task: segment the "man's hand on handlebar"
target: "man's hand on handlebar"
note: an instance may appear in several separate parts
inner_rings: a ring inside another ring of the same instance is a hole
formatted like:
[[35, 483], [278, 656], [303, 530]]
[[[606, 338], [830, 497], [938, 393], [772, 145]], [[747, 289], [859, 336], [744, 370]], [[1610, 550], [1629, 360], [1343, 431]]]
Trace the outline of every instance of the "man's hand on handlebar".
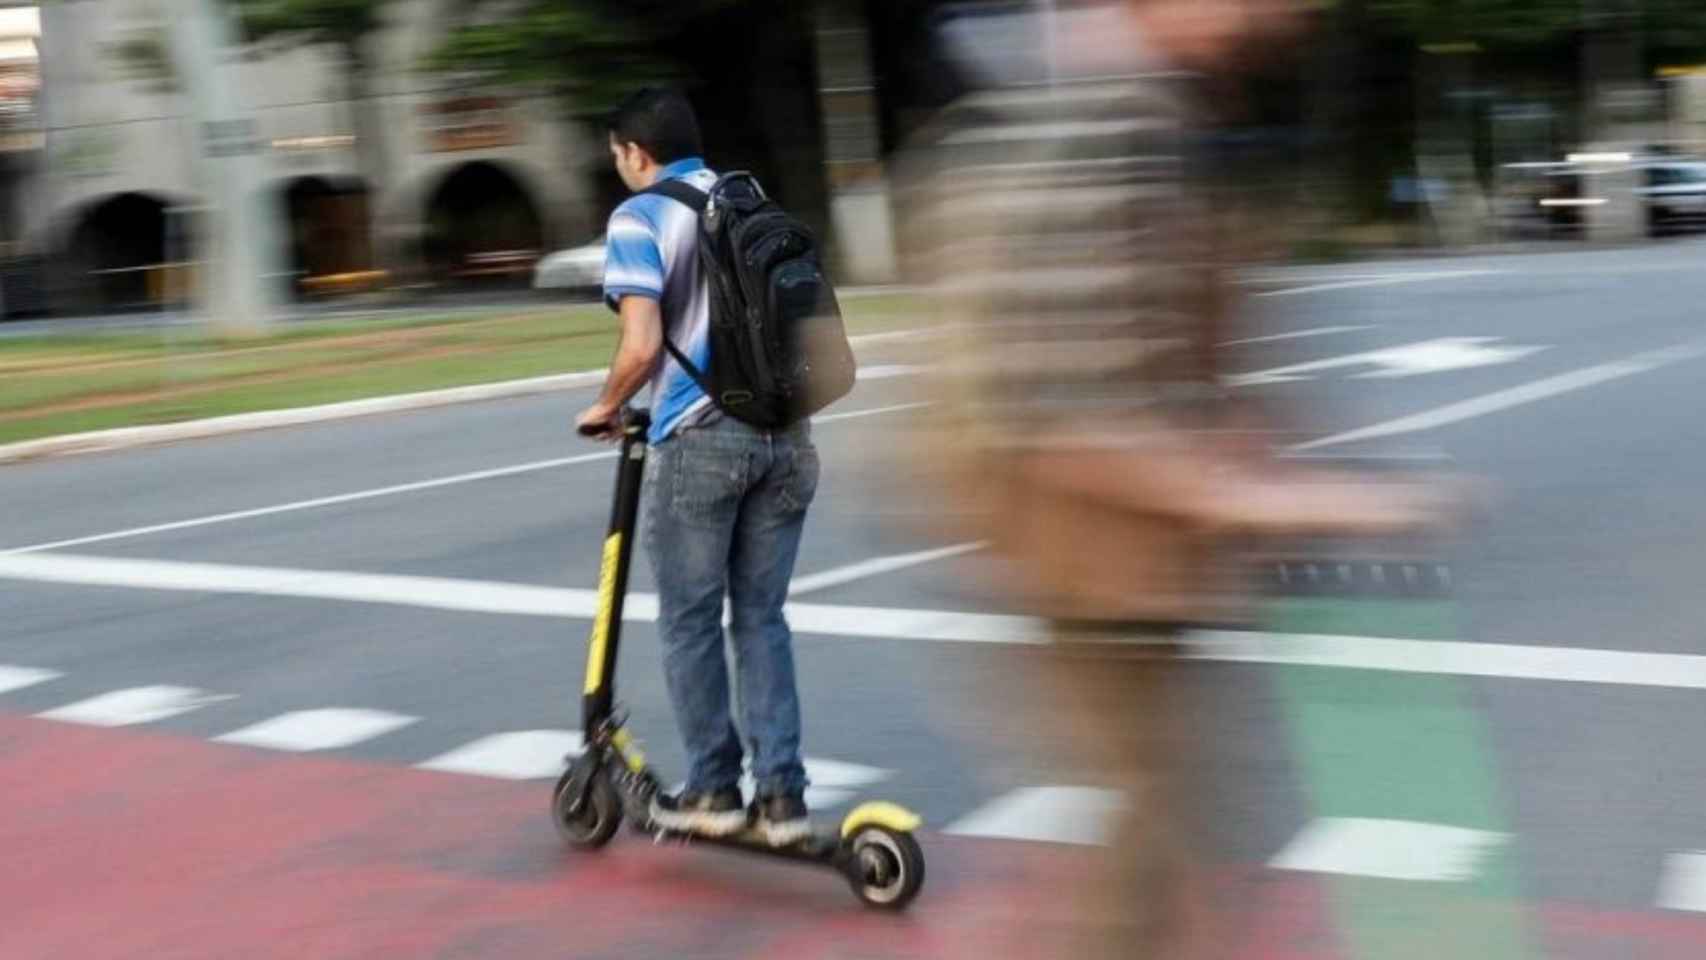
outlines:
[[619, 441], [622, 435], [622, 419], [620, 407], [613, 407], [600, 403], [596, 403], [579, 414], [576, 420], [576, 430], [582, 436], [608, 443]]

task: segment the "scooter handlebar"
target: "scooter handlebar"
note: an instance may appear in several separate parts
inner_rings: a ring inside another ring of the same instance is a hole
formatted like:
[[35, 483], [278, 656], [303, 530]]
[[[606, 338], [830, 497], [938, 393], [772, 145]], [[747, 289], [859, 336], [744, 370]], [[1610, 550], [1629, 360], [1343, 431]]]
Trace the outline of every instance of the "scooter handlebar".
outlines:
[[[618, 416], [619, 432], [625, 434], [632, 432], [644, 433], [652, 422], [648, 411], [643, 409], [624, 408]], [[576, 428], [580, 436], [591, 438], [600, 436], [604, 433], [597, 425], [587, 424]]]

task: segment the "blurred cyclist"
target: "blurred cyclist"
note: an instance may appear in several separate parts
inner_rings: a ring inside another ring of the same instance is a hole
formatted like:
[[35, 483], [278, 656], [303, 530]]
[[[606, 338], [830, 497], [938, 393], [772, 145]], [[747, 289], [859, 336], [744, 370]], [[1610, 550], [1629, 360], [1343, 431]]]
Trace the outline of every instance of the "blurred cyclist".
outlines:
[[976, 89], [941, 114], [910, 166], [923, 172], [920, 235], [948, 333], [925, 348], [948, 367], [917, 458], [950, 486], [944, 502], [972, 518], [976, 534], [990, 541], [1003, 596], [1055, 622], [1051, 644], [1005, 649], [1004, 692], [982, 694], [973, 708], [994, 707], [984, 726], [1022, 736], [1028, 762], [1069, 783], [1100, 783], [1125, 794], [1127, 811], [1082, 886], [1053, 899], [1067, 909], [1058, 956], [1179, 957], [1201, 947], [1180, 821], [1174, 757], [1206, 747], [1181, 720], [1174, 640], [1179, 625], [1245, 618], [1251, 600], [1227, 554], [1231, 536], [1395, 532], [1433, 519], [1429, 493], [1282, 468], [1240, 435], [1224, 390], [1216, 344], [1232, 338], [1223, 249], [1214, 215], [1191, 185], [1190, 147], [1198, 100], [1214, 77], [1294, 32], [1300, 21], [1290, 0], [1130, 0], [950, 17], [941, 28], [942, 43]]

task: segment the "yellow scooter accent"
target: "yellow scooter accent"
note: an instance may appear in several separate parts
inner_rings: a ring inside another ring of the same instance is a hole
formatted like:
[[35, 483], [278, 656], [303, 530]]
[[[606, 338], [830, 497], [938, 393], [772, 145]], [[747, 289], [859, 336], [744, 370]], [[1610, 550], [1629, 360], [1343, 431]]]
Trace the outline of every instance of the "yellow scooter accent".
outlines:
[[842, 821], [841, 836], [845, 841], [860, 829], [869, 826], [879, 826], [897, 833], [910, 833], [922, 825], [922, 817], [895, 803], [884, 801], [865, 802], [850, 811]]

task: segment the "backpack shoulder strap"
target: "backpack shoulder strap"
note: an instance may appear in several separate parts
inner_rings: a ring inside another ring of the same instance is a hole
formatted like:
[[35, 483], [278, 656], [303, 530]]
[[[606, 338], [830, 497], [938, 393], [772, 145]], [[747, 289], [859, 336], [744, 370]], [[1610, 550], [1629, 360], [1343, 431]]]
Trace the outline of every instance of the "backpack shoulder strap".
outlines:
[[644, 190], [640, 193], [659, 195], [676, 201], [690, 208], [697, 214], [703, 215], [708, 202], [708, 194], [681, 180], [660, 180]]
[[[699, 216], [703, 216], [708, 203], [708, 194], [680, 180], [660, 180], [639, 193], [663, 196], [686, 206]], [[705, 393], [715, 399], [712, 386], [707, 375], [682, 352], [668, 337], [667, 328], [663, 343], [667, 351]]]

